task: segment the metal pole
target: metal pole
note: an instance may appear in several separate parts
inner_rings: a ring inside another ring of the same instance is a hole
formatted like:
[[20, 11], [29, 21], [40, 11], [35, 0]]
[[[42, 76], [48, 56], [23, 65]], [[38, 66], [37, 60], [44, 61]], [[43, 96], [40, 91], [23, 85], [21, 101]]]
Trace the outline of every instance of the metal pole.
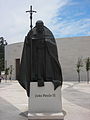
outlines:
[[30, 14], [30, 28], [31, 28], [30, 32], [31, 38], [30, 36], [31, 40], [31, 49], [30, 50], [31, 58], [30, 67], [31, 65], [30, 69], [31, 73], [30, 78], [31, 81], [32, 79], [32, 14], [35, 12], [36, 14], [36, 11], [34, 11], [32, 10], [32, 6], [30, 6], [30, 10], [28, 11], [26, 11], [26, 13], [29, 12]]
[[32, 6], [30, 6], [30, 12], [31, 10], [30, 14], [30, 18], [31, 24], [30, 22], [31, 32], [31, 51], [30, 49], [31, 53], [30, 51], [31, 55], [31, 64], [30, 62], [31, 66], [30, 71], [31, 71], [31, 75], [30, 78], [32, 82]]

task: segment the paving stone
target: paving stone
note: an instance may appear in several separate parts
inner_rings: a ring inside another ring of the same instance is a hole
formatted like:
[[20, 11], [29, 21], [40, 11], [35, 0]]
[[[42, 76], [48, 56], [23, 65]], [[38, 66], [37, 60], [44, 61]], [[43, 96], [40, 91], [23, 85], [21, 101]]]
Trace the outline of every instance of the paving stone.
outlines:
[[[85, 82], [78, 83], [72, 82], [64, 82], [62, 89], [62, 96], [63, 108], [65, 116], [64, 120], [90, 120], [90, 84], [88, 84]], [[1, 84], [0, 82], [0, 120], [27, 120], [27, 115], [28, 105], [28, 98], [25, 91], [19, 84], [17, 81], [11, 81], [13, 82], [7, 81], [7, 83], [6, 84], [4, 80]]]

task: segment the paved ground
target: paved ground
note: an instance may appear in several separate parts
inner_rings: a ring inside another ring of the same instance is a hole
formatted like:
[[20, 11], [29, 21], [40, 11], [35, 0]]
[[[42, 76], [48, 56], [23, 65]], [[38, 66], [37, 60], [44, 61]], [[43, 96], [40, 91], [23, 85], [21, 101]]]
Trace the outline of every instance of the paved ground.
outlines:
[[[90, 84], [88, 84], [85, 82], [78, 83], [72, 82], [64, 82], [62, 89], [62, 95], [63, 109], [66, 113], [65, 118], [65, 120], [90, 120]], [[28, 108], [27, 107], [28, 99], [26, 95], [26, 93], [22, 87], [16, 81], [12, 82], [8, 81], [6, 84], [4, 80], [1, 84], [0, 82], [0, 120], [27, 120], [27, 117], [20, 115], [20, 113], [27, 111]]]

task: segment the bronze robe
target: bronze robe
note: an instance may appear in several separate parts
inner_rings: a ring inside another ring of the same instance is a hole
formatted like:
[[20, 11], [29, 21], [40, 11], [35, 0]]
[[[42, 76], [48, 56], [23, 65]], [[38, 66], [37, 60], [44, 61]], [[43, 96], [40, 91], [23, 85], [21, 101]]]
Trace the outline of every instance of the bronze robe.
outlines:
[[[36, 28], [36, 27], [33, 28], [32, 33], [32, 38], [31, 36], [31, 31], [29, 31], [29, 32], [25, 38], [25, 40], [22, 54], [21, 63], [20, 67], [19, 78], [18, 80], [22, 87], [27, 90], [27, 94], [29, 97], [30, 86], [30, 82], [39, 82], [39, 80], [41, 80], [47, 82], [52, 82], [54, 85], [54, 91], [58, 86], [62, 85], [62, 79], [63, 81], [61, 67], [59, 62], [58, 60], [58, 56], [56, 43], [54, 37], [52, 33], [48, 28], [44, 26], [44, 29], [42, 33], [40, 34], [37, 33]], [[30, 64], [31, 56], [30, 52], [31, 46], [30, 41], [31, 43], [31, 38], [32, 40], [32, 79], [30, 79], [30, 73], [31, 73], [30, 69], [31, 65]], [[39, 87], [39, 84], [38, 85]]]

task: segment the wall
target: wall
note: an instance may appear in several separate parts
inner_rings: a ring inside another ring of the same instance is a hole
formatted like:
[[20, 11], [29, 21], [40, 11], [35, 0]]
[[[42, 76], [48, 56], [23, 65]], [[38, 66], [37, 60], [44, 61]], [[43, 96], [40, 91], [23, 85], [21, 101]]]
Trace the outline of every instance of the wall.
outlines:
[[[78, 58], [78, 57], [82, 57], [84, 60], [86, 57], [90, 57], [90, 36], [85, 37], [83, 36], [84, 37], [79, 37], [65, 38], [57, 39], [57, 43], [59, 55], [59, 59], [60, 59], [63, 72], [64, 81], [65, 80], [75, 80], [79, 79], [77, 77], [76, 66]], [[86, 75], [85, 66], [84, 66], [81, 72], [81, 78], [82, 80], [86, 80]]]

